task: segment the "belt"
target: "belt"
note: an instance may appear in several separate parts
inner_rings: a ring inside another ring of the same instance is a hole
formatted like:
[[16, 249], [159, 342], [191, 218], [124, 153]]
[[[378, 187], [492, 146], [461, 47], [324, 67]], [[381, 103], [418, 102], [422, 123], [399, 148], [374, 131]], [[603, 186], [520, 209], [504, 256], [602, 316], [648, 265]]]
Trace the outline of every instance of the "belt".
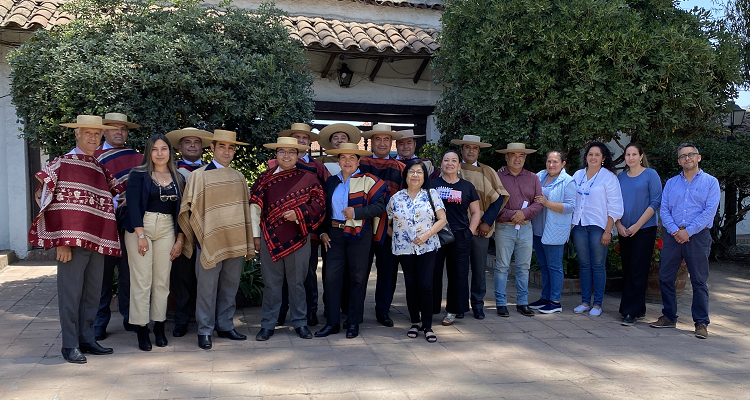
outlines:
[[346, 225], [345, 223], [340, 221], [332, 220], [331, 225], [334, 228], [344, 229]]
[[[512, 222], [501, 222], [501, 223], [506, 225], [513, 226], [518, 225], [516, 224]], [[524, 225], [530, 221], [524, 221], [524, 223], [520, 224], [518, 224], [522, 226]]]

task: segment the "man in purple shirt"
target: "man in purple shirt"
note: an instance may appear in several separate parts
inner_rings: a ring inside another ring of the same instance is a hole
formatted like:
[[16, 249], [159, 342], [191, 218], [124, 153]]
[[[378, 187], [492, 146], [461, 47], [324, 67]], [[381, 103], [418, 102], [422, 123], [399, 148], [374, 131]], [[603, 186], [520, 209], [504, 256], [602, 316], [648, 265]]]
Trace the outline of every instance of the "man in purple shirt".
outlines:
[[677, 306], [675, 287], [676, 275], [684, 259], [690, 275], [693, 292], [692, 306], [691, 310], [695, 326], [695, 336], [701, 339], [707, 339], [709, 297], [707, 283], [709, 272], [709, 257], [712, 239], [709, 230], [712, 226], [720, 200], [720, 190], [718, 180], [700, 169], [701, 154], [693, 144], [683, 143], [677, 149], [678, 162], [684, 171], [668, 180], [663, 190], [660, 215], [666, 232], [663, 236], [663, 247], [661, 252], [659, 276], [663, 305], [662, 316], [655, 322], [650, 325], [655, 328], [676, 328]]
[[506, 155], [507, 168], [498, 173], [503, 186], [511, 196], [507, 203], [502, 209], [503, 197], [491, 205], [484, 214], [479, 229], [488, 230], [493, 221], [496, 221], [495, 235], [496, 261], [494, 277], [495, 283], [495, 297], [498, 315], [502, 317], [510, 317], [507, 307], [506, 288], [508, 271], [511, 257], [515, 252], [515, 273], [517, 296], [517, 312], [530, 317], [535, 314], [528, 304], [528, 280], [533, 240], [533, 233], [530, 221], [542, 209], [542, 205], [533, 200], [542, 194], [541, 185], [537, 175], [523, 168], [527, 154], [537, 152], [533, 149], [527, 149], [523, 143], [509, 143], [505, 149], [495, 151]]

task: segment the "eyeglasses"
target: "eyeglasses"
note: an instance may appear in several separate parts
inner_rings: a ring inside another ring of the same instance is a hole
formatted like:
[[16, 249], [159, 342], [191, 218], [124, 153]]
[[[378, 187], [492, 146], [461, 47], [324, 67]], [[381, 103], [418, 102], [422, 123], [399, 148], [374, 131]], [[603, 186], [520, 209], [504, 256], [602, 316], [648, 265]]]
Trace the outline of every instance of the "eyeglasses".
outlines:
[[295, 155], [295, 157], [298, 153], [298, 151], [292, 151], [278, 150], [277, 153], [277, 155], [282, 156], [291, 155]]
[[[160, 200], [163, 202], [171, 201], [175, 201], [179, 200], [177, 194], [172, 195], [168, 195], [162, 194], [162, 185], [158, 184], [157, 185], [159, 188]], [[167, 189], [172, 189], [171, 183]]]
[[678, 160], [683, 161], [687, 158], [692, 159], [697, 155], [699, 155], [699, 153], [691, 152], [689, 153], [678, 156]]
[[424, 175], [424, 172], [421, 170], [409, 170], [408, 173], [409, 175], [413, 175], [417, 176]]

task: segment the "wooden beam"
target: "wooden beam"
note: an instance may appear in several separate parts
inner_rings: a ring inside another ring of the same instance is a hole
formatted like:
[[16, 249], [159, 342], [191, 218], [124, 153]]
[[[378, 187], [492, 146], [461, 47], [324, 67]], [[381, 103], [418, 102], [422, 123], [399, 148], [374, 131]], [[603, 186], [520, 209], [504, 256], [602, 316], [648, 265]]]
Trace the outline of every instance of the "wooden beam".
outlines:
[[375, 66], [370, 75], [370, 81], [374, 81], [375, 78], [381, 67], [384, 60], [384, 57], [379, 57], [377, 62]]
[[434, 106], [418, 106], [402, 104], [387, 104], [336, 102], [323, 101], [315, 101], [315, 112], [359, 113], [362, 114], [393, 114], [430, 115], [434, 113]]
[[420, 80], [421, 76], [429, 63], [431, 59], [428, 58], [423, 60], [413, 79], [413, 83], [416, 84]]
[[[426, 122], [426, 115], [404, 115], [372, 114], [350, 113], [324, 112], [314, 111], [315, 120], [353, 121], [375, 122], [374, 120], [385, 123], [410, 123], [414, 124]], [[370, 129], [366, 127], [362, 127], [363, 130]]]
[[331, 69], [332, 65], [336, 58], [336, 54], [331, 53], [328, 61], [324, 69], [321, 74], [321, 78], [326, 78], [328, 73]]

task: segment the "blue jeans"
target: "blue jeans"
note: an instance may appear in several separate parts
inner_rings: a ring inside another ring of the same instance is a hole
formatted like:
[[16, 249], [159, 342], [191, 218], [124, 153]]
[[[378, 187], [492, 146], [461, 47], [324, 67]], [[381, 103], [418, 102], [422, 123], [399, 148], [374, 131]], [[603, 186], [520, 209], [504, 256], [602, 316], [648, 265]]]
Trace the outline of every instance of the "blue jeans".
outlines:
[[663, 304], [662, 314], [675, 323], [677, 319], [677, 305], [675, 287], [675, 280], [683, 259], [685, 260], [690, 276], [693, 292], [693, 296], [691, 309], [694, 322], [708, 325], [710, 321], [708, 312], [709, 300], [707, 281], [709, 274], [709, 264], [708, 260], [712, 241], [709, 229], [705, 229], [700, 232], [691, 236], [689, 241], [680, 245], [671, 235], [664, 233], [663, 238], [663, 247], [661, 252], [659, 278]]
[[[596, 225], [587, 225], [589, 226], [575, 225], [572, 230], [572, 235], [580, 266], [580, 282], [582, 299], [582, 303], [601, 307], [605, 290], [606, 278], [606, 259], [608, 246], [601, 246], [601, 240], [604, 230]], [[593, 304], [591, 303], [592, 287], [593, 280]]]
[[540, 267], [540, 271], [542, 276], [542, 288], [541, 299], [545, 299], [557, 302], [560, 302], [563, 283], [563, 266], [562, 261], [564, 245], [543, 245], [541, 236], [533, 236], [533, 244]]
[[528, 305], [528, 279], [533, 243], [533, 233], [531, 223], [527, 223], [516, 230], [514, 226], [496, 222], [495, 234], [496, 260], [494, 278], [496, 306], [507, 306], [506, 289], [508, 272], [511, 256], [515, 255], [515, 261], [516, 265], [515, 272], [517, 295], [517, 305]]

